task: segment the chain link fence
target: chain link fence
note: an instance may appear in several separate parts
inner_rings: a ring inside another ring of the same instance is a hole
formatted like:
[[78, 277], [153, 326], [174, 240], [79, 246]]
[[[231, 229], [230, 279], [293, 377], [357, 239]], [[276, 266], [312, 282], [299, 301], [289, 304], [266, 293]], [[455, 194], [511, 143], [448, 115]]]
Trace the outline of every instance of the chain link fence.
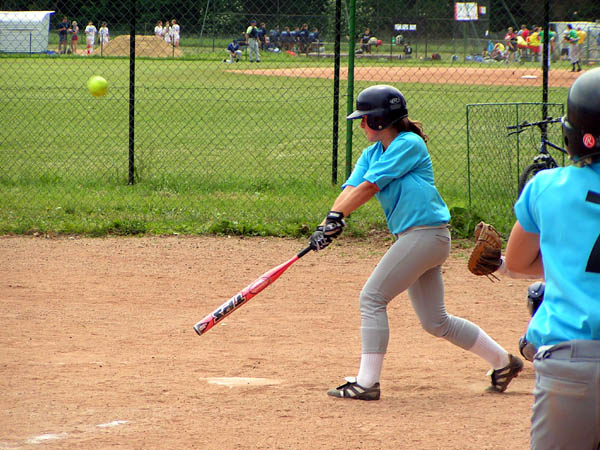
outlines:
[[[488, 1], [480, 2], [311, 0], [292, 2], [257, 0], [248, 2], [207, 0], [202, 2], [126, 1], [121, 3], [27, 2], [5, 0], [0, 17], [0, 229], [1, 233], [47, 231], [66, 233], [200, 233], [213, 232], [286, 235], [306, 234], [323, 216], [367, 142], [358, 128], [345, 120], [357, 93], [371, 84], [394, 84], [406, 95], [410, 116], [424, 123], [439, 189], [455, 212], [462, 208], [487, 215], [496, 201], [493, 192], [470, 203], [469, 189], [478, 178], [468, 160], [465, 105], [474, 103], [565, 102], [567, 89], [578, 74], [564, 53], [559, 24], [575, 23], [585, 31], [579, 51], [582, 68], [597, 61], [599, 5], [595, 2], [550, 2], [549, 19], [557, 31], [552, 43], [546, 93], [543, 88], [542, 57], [536, 28], [544, 23], [544, 2]], [[375, 201], [355, 213], [349, 229], [358, 234], [385, 228], [384, 219]], [[483, 136], [498, 138], [512, 118], [501, 119], [493, 109], [483, 117]], [[108, 92], [104, 97], [91, 97], [85, 86], [90, 76], [99, 74], [108, 81]], [[526, 29], [530, 36], [523, 45], [516, 35]], [[514, 142], [505, 142], [506, 151], [514, 150]], [[512, 40], [507, 37], [510, 26], [516, 34]]]
[[[533, 158], [538, 155], [541, 143], [541, 127], [526, 128], [522, 133], [510, 132], [507, 127], [528, 122], [536, 122], [540, 120], [543, 103], [502, 103], [470, 104], [466, 106], [468, 177], [468, 189], [469, 207], [474, 215], [485, 218], [501, 230], [510, 230], [515, 219], [511, 208], [518, 197], [518, 183], [520, 174], [533, 162]], [[561, 125], [558, 123], [546, 125], [546, 136], [549, 141], [563, 147]], [[546, 117], [561, 118], [565, 112], [564, 104], [546, 104]], [[548, 148], [554, 158], [560, 165], [565, 165], [565, 155], [559, 151]], [[490, 121], [489, 117], [494, 117], [495, 121]]]

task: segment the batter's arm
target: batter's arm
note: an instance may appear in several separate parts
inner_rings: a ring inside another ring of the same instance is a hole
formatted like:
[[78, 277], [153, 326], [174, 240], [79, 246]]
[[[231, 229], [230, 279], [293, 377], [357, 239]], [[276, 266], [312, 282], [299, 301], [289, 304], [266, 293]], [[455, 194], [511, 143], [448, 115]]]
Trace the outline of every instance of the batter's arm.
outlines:
[[378, 186], [376, 184], [365, 181], [355, 187], [351, 186], [347, 186], [340, 194], [335, 201], [331, 209], [334, 211], [338, 211], [343, 213], [346, 218], [354, 211], [371, 199], [379, 190]]

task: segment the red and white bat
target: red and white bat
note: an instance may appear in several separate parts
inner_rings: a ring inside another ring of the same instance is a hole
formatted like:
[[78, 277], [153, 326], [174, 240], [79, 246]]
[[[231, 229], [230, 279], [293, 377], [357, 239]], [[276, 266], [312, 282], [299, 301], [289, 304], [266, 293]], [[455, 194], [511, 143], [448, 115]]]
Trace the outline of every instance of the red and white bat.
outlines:
[[286, 262], [266, 272], [253, 282], [200, 321], [194, 325], [194, 329], [198, 335], [202, 335], [234, 311], [244, 305], [252, 298], [274, 282], [294, 263], [300, 258], [313, 249], [309, 246], [303, 250]]

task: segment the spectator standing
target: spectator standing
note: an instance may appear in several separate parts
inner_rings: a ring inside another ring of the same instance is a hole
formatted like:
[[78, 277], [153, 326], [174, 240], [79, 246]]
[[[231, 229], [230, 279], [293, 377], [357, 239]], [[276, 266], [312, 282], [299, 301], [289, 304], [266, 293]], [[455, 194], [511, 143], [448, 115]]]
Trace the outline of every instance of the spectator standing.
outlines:
[[540, 49], [539, 28], [536, 26], [534, 26], [531, 33], [529, 35], [527, 40], [528, 42], [528, 49], [529, 49], [532, 61], [536, 62], [539, 61]]
[[99, 36], [99, 42], [102, 47], [108, 44], [110, 40], [109, 34], [109, 30], [106, 22], [103, 22], [101, 27], [98, 32]]
[[568, 60], [569, 58], [569, 50], [570, 44], [568, 39], [569, 31], [570, 31], [568, 28], [563, 31], [561, 38], [561, 44], [560, 59], [561, 61]]
[[577, 32], [571, 24], [567, 24], [568, 31], [566, 36], [566, 40], [569, 45], [569, 60], [572, 65], [572, 71], [581, 71], [579, 56], [579, 47], [578, 43], [579, 39]]
[[505, 46], [506, 52], [506, 63], [515, 62], [517, 58], [516, 57], [518, 49], [517, 46], [517, 36], [514, 32], [513, 27], [508, 27], [507, 32], [504, 37]]
[[289, 27], [286, 26], [282, 32], [281, 30], [280, 38], [281, 46], [282, 44], [282, 49], [285, 51], [290, 51], [291, 49], [291, 33]]
[[156, 25], [154, 29], [154, 35], [162, 39], [163, 37], [162, 31], [163, 29], [163, 24], [161, 20], [159, 20]]
[[298, 49], [300, 28], [299, 27], [295, 27], [290, 33], [291, 43], [290, 50], [294, 51]]
[[274, 27], [276, 28], [270, 30], [269, 33], [269, 39], [271, 48], [281, 48], [280, 35], [280, 31], [279, 26]]
[[67, 53], [67, 40], [69, 27], [68, 20], [66, 16], [64, 16], [61, 22], [58, 24], [57, 29], [59, 36], [59, 42], [57, 50], [58, 54]]
[[259, 46], [261, 50], [266, 51], [267, 47], [267, 30], [265, 22], [261, 22], [259, 27], [258, 28], [258, 34]]
[[522, 23], [521, 28], [517, 33], [517, 37], [521, 37], [521, 40], [518, 39], [518, 43], [519, 55], [521, 60], [525, 60], [529, 57], [528, 44], [528, 39], [530, 32], [526, 25]]
[[580, 60], [583, 58], [585, 62], [587, 59], [585, 48], [585, 44], [587, 36], [587, 34], [585, 30], [580, 26], [578, 26], [576, 30], [576, 32], [578, 36], [578, 56]]
[[256, 25], [256, 20], [251, 20], [249, 25], [246, 31], [246, 42], [248, 46], [248, 52], [250, 64], [256, 60], [257, 63], [260, 62], [259, 44], [258, 37], [258, 29]]
[[97, 29], [91, 20], [90, 22], [89, 20], [88, 24], [85, 29], [86, 39], [86, 51], [88, 55], [92, 54], [94, 51], [95, 40], [97, 32]]
[[309, 43], [309, 49], [306, 51], [308, 52], [313, 46], [317, 46], [317, 52], [320, 46], [319, 37], [319, 32], [317, 27], [313, 27], [313, 31], [310, 32], [308, 37]]
[[[555, 62], [556, 58], [556, 53], [555, 55], [556, 47], [556, 32], [550, 27], [548, 37], [549, 35], [548, 50], [548, 68], [551, 62]], [[540, 46], [543, 50], [544, 46], [544, 38], [545, 34], [543, 29], [540, 29], [539, 34]], [[542, 64], [543, 62], [543, 56], [542, 58]]]
[[164, 24], [162, 32], [163, 38], [164, 39], [166, 43], [171, 44], [172, 41], [171, 36], [172, 38], [171, 29], [171, 25], [169, 21], [167, 19]]
[[78, 40], [79, 28], [77, 22], [78, 21], [72, 21], [70, 29], [71, 37], [71, 53], [73, 54], [77, 54], [78, 46]]
[[171, 24], [171, 30], [172, 42], [175, 47], [179, 47], [180, 37], [180, 26], [175, 19], [172, 19]]
[[299, 49], [298, 47], [299, 52], [306, 53], [308, 53], [309, 47], [309, 31], [308, 26], [305, 22], [301, 28], [298, 35]]

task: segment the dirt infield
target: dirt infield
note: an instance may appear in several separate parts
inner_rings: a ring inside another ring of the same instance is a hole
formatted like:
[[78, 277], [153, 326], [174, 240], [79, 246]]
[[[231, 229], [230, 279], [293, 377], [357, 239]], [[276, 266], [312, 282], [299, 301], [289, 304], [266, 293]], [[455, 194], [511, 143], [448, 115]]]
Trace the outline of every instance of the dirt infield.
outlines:
[[[483, 68], [461, 67], [354, 67], [354, 79], [360, 81], [372, 81], [406, 83], [464, 84], [487, 85], [523, 86], [539, 86], [542, 82], [542, 69], [512, 68]], [[273, 76], [320, 78], [333, 79], [334, 72], [332, 68], [291, 68], [283, 69], [244, 70], [243, 73]], [[549, 87], [569, 87], [580, 73], [557, 69], [550, 71], [548, 82]], [[343, 67], [340, 71], [341, 79], [347, 79], [348, 69]]]
[[[534, 375], [530, 363], [505, 394], [485, 394], [487, 363], [445, 342], [427, 335], [420, 327], [405, 293], [390, 305], [391, 341], [383, 372], [381, 400], [375, 403], [327, 398], [326, 390], [337, 385], [344, 376], [356, 374], [360, 352], [358, 291], [389, 243], [342, 240], [320, 254], [309, 254], [295, 264], [276, 283], [200, 338], [192, 331], [193, 324], [268, 269], [282, 262], [304, 247], [305, 240], [192, 237], [107, 238], [103, 239], [0, 237], [0, 345], [0, 449], [35, 448], [95, 449], [99, 448], [230, 449], [528, 449], [529, 423]], [[465, 261], [469, 251], [456, 247], [444, 267], [448, 311], [475, 321], [509, 350], [518, 353], [517, 340], [527, 324], [525, 293], [530, 281], [504, 279], [496, 283], [469, 275]]]

